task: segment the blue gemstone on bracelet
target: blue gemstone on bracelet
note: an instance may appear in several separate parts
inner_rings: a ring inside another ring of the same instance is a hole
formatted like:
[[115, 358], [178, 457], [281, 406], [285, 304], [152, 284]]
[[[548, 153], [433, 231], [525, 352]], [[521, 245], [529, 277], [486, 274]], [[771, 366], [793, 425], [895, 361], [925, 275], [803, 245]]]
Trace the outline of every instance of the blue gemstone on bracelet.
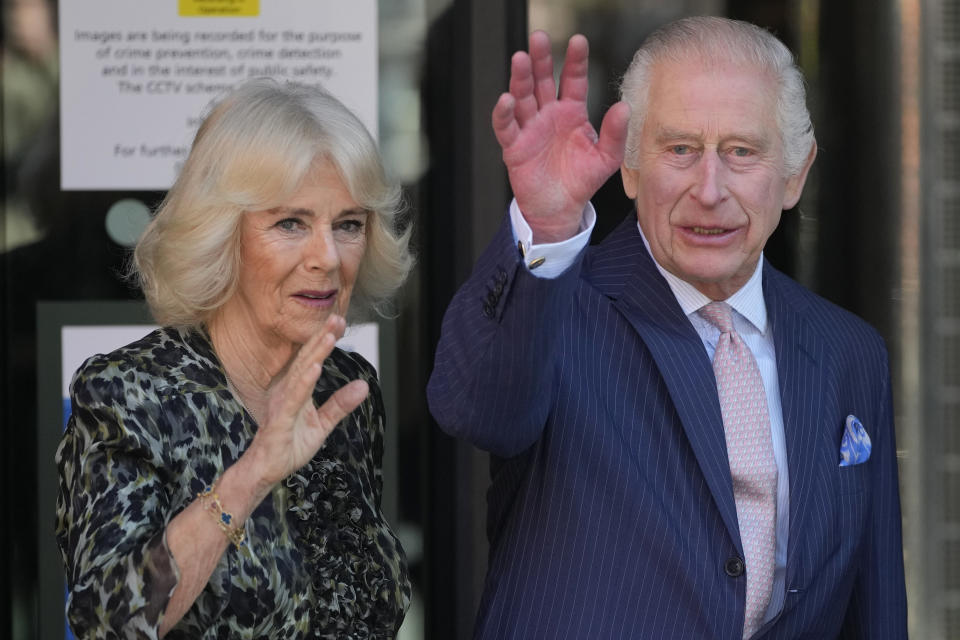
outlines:
[[223, 524], [229, 525], [231, 521], [232, 517], [232, 515], [228, 513], [224, 512], [222, 513], [221, 514], [221, 520], [225, 523]]

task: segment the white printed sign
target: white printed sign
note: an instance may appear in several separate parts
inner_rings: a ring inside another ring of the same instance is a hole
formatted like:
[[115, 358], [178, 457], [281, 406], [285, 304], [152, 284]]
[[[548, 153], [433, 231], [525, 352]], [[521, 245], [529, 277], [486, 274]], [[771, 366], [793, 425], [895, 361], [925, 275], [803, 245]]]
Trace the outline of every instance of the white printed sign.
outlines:
[[69, 0], [59, 3], [61, 62], [61, 181], [63, 190], [165, 190], [171, 185], [187, 153], [200, 118], [210, 104], [244, 79], [265, 76], [324, 87], [354, 111], [376, 138], [377, 134], [377, 0], [233, 0], [225, 5], [253, 7], [243, 15], [199, 14], [184, 9], [186, 0]]
[[143, 337], [158, 327], [151, 325], [68, 325], [61, 328], [61, 394], [63, 399], [69, 399], [69, 386], [74, 374], [87, 358], [96, 354], [106, 354]]

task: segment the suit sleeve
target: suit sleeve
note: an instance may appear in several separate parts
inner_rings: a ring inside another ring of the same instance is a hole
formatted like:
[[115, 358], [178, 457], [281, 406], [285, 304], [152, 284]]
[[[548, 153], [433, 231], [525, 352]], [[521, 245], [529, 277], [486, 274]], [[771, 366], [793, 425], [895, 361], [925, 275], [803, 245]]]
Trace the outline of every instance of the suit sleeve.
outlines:
[[[907, 639], [907, 618], [898, 476], [889, 371], [886, 365], [882, 373], [883, 379], [877, 436], [872, 444], [871, 458], [875, 457], [877, 463], [872, 479], [874, 489], [871, 521], [868, 525], [860, 566], [840, 638], [854, 640]], [[888, 361], [884, 349], [884, 365]]]
[[126, 637], [156, 639], [159, 622], [178, 580], [177, 568], [165, 541], [165, 528], [170, 515], [169, 498], [161, 480], [162, 445], [149, 428], [160, 411], [158, 405], [143, 401], [143, 391], [136, 383], [129, 383], [112, 362], [104, 367], [102, 361], [96, 365], [88, 364], [77, 373], [71, 386], [72, 414], [56, 455], [59, 474], [56, 533], [65, 566], [68, 591], [67, 618], [76, 636], [86, 638]]
[[455, 295], [446, 312], [427, 393], [430, 409], [442, 429], [451, 435], [465, 439], [482, 449], [503, 457], [518, 455], [538, 439], [546, 422], [553, 396], [554, 351], [558, 336], [558, 320], [566, 302], [570, 302], [576, 289], [583, 253], [558, 278], [544, 279], [533, 276], [522, 263], [509, 222], [505, 220], [492, 242], [478, 261], [471, 276]]

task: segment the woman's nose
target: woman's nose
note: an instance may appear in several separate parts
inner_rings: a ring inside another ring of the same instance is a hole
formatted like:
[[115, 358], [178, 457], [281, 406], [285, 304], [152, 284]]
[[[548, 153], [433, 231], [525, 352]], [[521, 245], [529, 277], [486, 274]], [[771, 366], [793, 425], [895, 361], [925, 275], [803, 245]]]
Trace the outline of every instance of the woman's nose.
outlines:
[[317, 231], [311, 238], [305, 252], [305, 265], [308, 270], [329, 272], [338, 269], [340, 262], [339, 250], [330, 229]]

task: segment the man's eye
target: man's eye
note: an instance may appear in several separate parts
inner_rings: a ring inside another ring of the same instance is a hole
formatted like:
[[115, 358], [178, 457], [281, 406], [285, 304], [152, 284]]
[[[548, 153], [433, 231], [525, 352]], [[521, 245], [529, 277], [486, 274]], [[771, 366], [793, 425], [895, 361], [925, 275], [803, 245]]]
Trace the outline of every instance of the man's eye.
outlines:
[[749, 157], [752, 153], [749, 148], [741, 147], [735, 147], [732, 151], [734, 156], [741, 157]]
[[689, 145], [675, 145], [671, 147], [671, 152], [677, 155], [685, 155], [691, 152], [691, 149]]

